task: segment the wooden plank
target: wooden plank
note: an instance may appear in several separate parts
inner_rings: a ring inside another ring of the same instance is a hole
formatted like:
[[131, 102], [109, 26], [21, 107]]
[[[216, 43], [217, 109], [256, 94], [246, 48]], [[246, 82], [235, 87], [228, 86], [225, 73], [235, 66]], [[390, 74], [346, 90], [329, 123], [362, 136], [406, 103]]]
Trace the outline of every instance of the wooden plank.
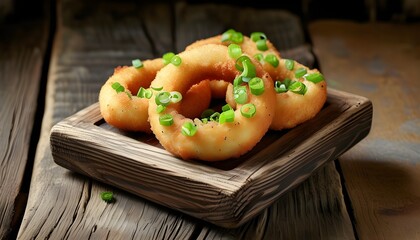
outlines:
[[354, 211], [357, 233], [360, 239], [419, 239], [420, 213], [420, 140], [420, 112], [419, 103], [420, 83], [417, 71], [420, 64], [420, 23], [406, 24], [374, 23], [365, 24], [343, 21], [319, 21], [311, 24], [309, 28], [314, 45], [314, 49], [324, 73], [327, 77], [331, 86], [367, 97], [373, 102], [374, 110], [372, 130], [368, 137], [355, 147], [340, 157], [340, 163]]
[[[180, 22], [173, 19], [182, 19], [178, 13], [180, 7], [161, 4], [137, 5], [131, 2], [95, 1], [61, 1], [59, 7], [59, 16], [58, 29], [49, 76], [46, 107], [41, 136], [35, 161], [30, 193], [28, 203], [18, 237], [20, 239], [70, 239], [109, 238], [127, 239], [136, 238], [150, 239], [238, 238], [245, 236], [255, 239], [281, 236], [285, 238], [298, 237], [354, 239], [351, 224], [346, 211], [341, 193], [341, 184], [333, 163], [327, 165], [316, 174], [242, 227], [230, 230], [217, 227], [135, 196], [125, 191], [104, 184], [67, 170], [57, 165], [53, 161], [49, 144], [49, 133], [54, 124], [97, 101], [99, 89], [116, 66], [130, 64], [132, 58], [143, 59], [157, 57], [162, 53], [178, 49], [188, 43], [181, 37], [190, 33], [189, 25], [194, 24], [206, 26], [206, 21], [213, 21], [205, 13], [212, 14], [220, 7], [213, 5], [197, 6], [186, 11], [202, 11], [204, 18], [184, 20]], [[296, 26], [294, 17], [289, 24], [289, 18], [279, 11], [277, 17], [274, 10], [273, 16], [274, 26], [269, 34], [274, 34], [283, 24]], [[117, 201], [108, 205], [99, 198], [99, 193], [105, 190], [113, 190]], [[196, 40], [215, 32], [215, 27], [206, 27], [203, 32], [198, 32], [193, 36]], [[308, 50], [302, 41], [291, 53]], [[264, 16], [264, 12], [247, 9], [245, 13], [257, 13]], [[237, 12], [238, 8], [225, 8], [232, 13]], [[181, 24], [187, 24], [185, 30], [179, 30]], [[182, 7], [189, 8], [189, 4]], [[222, 17], [221, 21], [228, 21]]]
[[26, 20], [14, 15], [7, 21], [1, 22], [0, 27], [0, 86], [0, 141], [0, 239], [9, 239], [19, 227], [19, 222], [24, 210], [27, 193], [22, 188], [25, 183], [24, 175], [26, 166], [32, 163], [30, 152], [31, 134], [38, 132], [32, 128], [37, 126], [35, 118], [39, 91], [42, 82], [41, 79], [43, 62], [46, 50], [49, 29], [47, 16], [40, 13], [26, 15]]
[[329, 96], [325, 108], [313, 119], [286, 132], [274, 131], [269, 132], [254, 149], [239, 159], [217, 162], [210, 165], [195, 161], [181, 161], [166, 151], [158, 144], [149, 144], [158, 142], [153, 135], [125, 133], [106, 125], [98, 126], [98, 122], [104, 122], [97, 102], [53, 126], [51, 133], [51, 144], [54, 161], [60, 165], [108, 184], [119, 187], [142, 197], [220, 226], [230, 228], [237, 227], [254, 217], [288, 191], [307, 179], [312, 173], [329, 161], [334, 160], [365, 137], [370, 129], [372, 114], [372, 106], [369, 100], [329, 88]]

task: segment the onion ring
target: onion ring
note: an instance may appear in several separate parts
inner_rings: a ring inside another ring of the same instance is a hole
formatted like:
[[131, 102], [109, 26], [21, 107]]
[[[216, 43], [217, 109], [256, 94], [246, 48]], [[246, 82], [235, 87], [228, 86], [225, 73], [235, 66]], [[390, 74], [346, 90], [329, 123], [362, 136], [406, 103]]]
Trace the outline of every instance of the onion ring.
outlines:
[[[294, 127], [313, 118], [323, 107], [327, 99], [327, 84], [320, 72], [316, 69], [311, 69], [295, 61], [291, 60], [281, 59], [280, 62], [278, 74], [278, 78], [283, 80], [276, 83], [289, 81], [285, 79], [289, 79], [292, 81], [289, 85], [288, 91], [284, 92], [280, 92], [276, 94], [276, 99], [275, 110], [276, 114], [270, 127], [270, 129], [275, 130], [289, 129]], [[307, 88], [299, 93], [300, 89], [291, 90], [290, 87], [294, 81], [302, 83], [301, 87]], [[287, 61], [294, 61], [294, 66], [292, 70], [288, 70], [286, 66], [285, 67]], [[319, 79], [312, 79], [311, 76], [315, 76]], [[299, 71], [301, 71], [301, 75], [299, 78]], [[307, 72], [304, 75], [303, 72]]]
[[[257, 76], [261, 78], [265, 88], [264, 92], [259, 95], [248, 94], [249, 102], [255, 106], [256, 114], [250, 118], [243, 116], [240, 110], [240, 104], [234, 111], [234, 122], [220, 123], [216, 121], [211, 121], [204, 123], [199, 119], [189, 119], [179, 113], [179, 103], [167, 105], [164, 111], [157, 113], [159, 104], [155, 101], [151, 100], [149, 104], [149, 119], [152, 131], [163, 147], [169, 152], [184, 159], [197, 159], [207, 161], [218, 161], [238, 157], [249, 151], [258, 143], [268, 130], [274, 114], [275, 93], [270, 75], [263, 70], [259, 64], [254, 62]], [[206, 44], [180, 53], [182, 63], [179, 67], [167, 65], [158, 72], [152, 83], [152, 87], [163, 87], [163, 91], [169, 92], [176, 91], [182, 94], [186, 93], [189, 87], [205, 79], [220, 79], [231, 83], [240, 73], [235, 66], [235, 60], [228, 56], [228, 48], [222, 45]], [[197, 132], [191, 136], [187, 136], [182, 133], [184, 124], [193, 126]], [[162, 125], [159, 119], [169, 114], [174, 122], [169, 126]]]
[[[121, 130], [140, 132], [151, 133], [150, 124], [148, 120], [148, 111], [149, 99], [135, 96], [140, 88], [149, 89], [151, 83], [158, 71], [164, 67], [163, 61], [160, 57], [156, 59], [148, 60], [143, 61], [143, 67], [137, 68], [130, 66], [122, 66], [115, 68], [113, 75], [109, 78], [101, 88], [99, 95], [100, 111], [102, 116], [107, 123]], [[185, 104], [182, 105], [182, 113], [190, 117], [199, 115], [209, 106], [211, 98], [211, 93], [212, 89], [208, 81], [203, 82], [198, 85], [192, 86], [185, 96]], [[112, 85], [116, 83], [123, 88], [118, 92]]]
[[[303, 65], [295, 61], [291, 60], [281, 59], [278, 72], [279, 78], [284, 80], [282, 81], [276, 81], [277, 83], [282, 82], [286, 79], [302, 83], [300, 87], [306, 89], [299, 92], [300, 89], [296, 89], [292, 91], [290, 89], [276, 93], [275, 114], [270, 129], [273, 130], [277, 130], [290, 129], [313, 118], [321, 110], [325, 103], [327, 98], [327, 82], [322, 80], [318, 82], [311, 81], [307, 79], [310, 76], [318, 75], [322, 77], [317, 69], [310, 69]], [[231, 95], [226, 95], [226, 102], [233, 107], [235, 107], [236, 103]], [[288, 70], [285, 65], [286, 61], [293, 61], [294, 65], [293, 70]], [[303, 76], [296, 78], [296, 71], [299, 69], [305, 69], [306, 72]], [[233, 91], [233, 85], [231, 84], [227, 87], [227, 91]]]
[[[149, 99], [136, 97], [136, 94], [140, 87], [148, 88], [155, 77], [157, 72], [163, 67], [163, 63], [162, 59], [155, 59], [143, 61], [143, 67], [138, 69], [132, 66], [124, 66], [115, 68], [113, 75], [109, 78], [101, 88], [99, 95], [100, 111], [102, 116], [107, 123], [121, 130], [134, 131], [141, 131], [149, 133], [151, 132], [150, 125], [148, 121], [148, 106]], [[112, 85], [116, 83], [123, 88], [118, 92]]]
[[[264, 70], [268, 72], [273, 80], [273, 85], [277, 81], [282, 82], [287, 79], [301, 82], [304, 86], [306, 92], [297, 93], [290, 91], [276, 93], [275, 116], [269, 129], [274, 130], [290, 129], [314, 117], [321, 109], [325, 103], [327, 98], [327, 85], [326, 81], [310, 81], [305, 77], [312, 74], [317, 74], [323, 77], [317, 69], [311, 69], [295, 61], [287, 59], [282, 59], [279, 52], [271, 42], [266, 38], [266, 44], [267, 48], [264, 50], [259, 50], [256, 43], [249, 37], [243, 36], [240, 42], [236, 42], [244, 53], [257, 58], [262, 65]], [[187, 46], [185, 50], [190, 50], [203, 45], [210, 44], [219, 44], [229, 46], [233, 41], [222, 41], [223, 34], [204, 39], [198, 40]], [[231, 95], [226, 95], [226, 100], [233, 108], [236, 104]], [[272, 64], [263, 58], [270, 55], [279, 61], [273, 60], [276, 64]], [[296, 78], [296, 71], [301, 71], [303, 68], [307, 72], [303, 75]], [[233, 86], [229, 85], [226, 91], [232, 91]], [[292, 63], [292, 68], [289, 63]]]

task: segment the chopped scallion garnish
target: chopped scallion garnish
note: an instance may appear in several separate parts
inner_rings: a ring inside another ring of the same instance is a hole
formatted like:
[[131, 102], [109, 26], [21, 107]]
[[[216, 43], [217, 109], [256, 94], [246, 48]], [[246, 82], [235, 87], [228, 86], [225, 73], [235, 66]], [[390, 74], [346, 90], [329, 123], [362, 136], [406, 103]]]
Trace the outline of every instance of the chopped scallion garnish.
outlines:
[[248, 101], [248, 97], [246, 87], [244, 86], [235, 86], [233, 92], [234, 99], [237, 103], [242, 104], [246, 103]]
[[162, 105], [158, 105], [156, 109], [156, 112], [159, 113], [163, 112], [166, 108], [166, 107]]
[[175, 91], [171, 91], [173, 92], [170, 92], [170, 99], [172, 103], [176, 103], [181, 101], [182, 100], [182, 96], [180, 92]]
[[249, 60], [251, 62], [248, 56], [244, 55], [241, 56], [236, 59], [235, 66], [236, 69], [241, 72], [244, 71], [243, 66], [243, 62], [247, 60]]
[[172, 52], [168, 52], [164, 54], [162, 58], [163, 60], [164, 65], [171, 63], [175, 66], [179, 66], [182, 62], [182, 59], [177, 55], [176, 55]]
[[249, 58], [247, 59], [246, 59], [242, 62], [243, 70], [241, 74], [241, 75], [243, 78], [242, 80], [245, 82], [247, 82], [252, 78], [256, 76], [256, 69], [254, 65]]
[[264, 83], [262, 79], [258, 77], [253, 77], [249, 82], [249, 87], [252, 94], [257, 95], [261, 95], [264, 91]]
[[137, 94], [137, 97], [150, 99], [152, 97], [153, 93], [150, 89], [146, 89], [142, 87], [141, 86]]
[[307, 89], [306, 85], [304, 83], [297, 81], [293, 81], [295, 82], [291, 83], [288, 89], [294, 93], [300, 94], [303, 95], [306, 93]]
[[254, 55], [254, 58], [258, 61], [262, 63], [263, 63], [264, 59], [264, 57], [262, 53], [258, 53]]
[[245, 82], [242, 80], [242, 76], [238, 75], [240, 76], [235, 77], [234, 81], [233, 82], [233, 86], [235, 87], [240, 85]]
[[155, 99], [155, 103], [158, 105], [160, 105], [167, 106], [171, 101], [171, 94], [168, 92], [160, 92], [156, 95]]
[[126, 91], [125, 90], [125, 89], [119, 82], [115, 82], [112, 84], [112, 88], [115, 90], [116, 90], [117, 93], [122, 92]]
[[172, 57], [170, 61], [174, 66], [180, 66], [182, 62], [182, 59], [177, 55], [176, 55]]
[[222, 106], [222, 111], [224, 112], [230, 110], [232, 110], [232, 107], [228, 104], [224, 104], [226, 105]]
[[265, 40], [267, 39], [266, 35], [262, 32], [255, 32], [251, 33], [250, 37], [253, 42], [257, 42], [259, 40]]
[[275, 85], [274, 87], [276, 92], [279, 93], [283, 93], [288, 91], [288, 89], [286, 85], [287, 84], [285, 84], [280, 81], [275, 81]]
[[306, 80], [310, 81], [314, 83], [318, 83], [324, 80], [324, 78], [322, 74], [320, 73], [310, 73], [312, 74], [307, 74], [304, 76]]
[[233, 29], [230, 29], [226, 31], [222, 34], [221, 41], [224, 42], [230, 42], [239, 44], [243, 42], [243, 34], [240, 32], [238, 32]]
[[304, 76], [307, 72], [307, 69], [302, 67], [302, 68], [297, 69], [295, 72], [295, 76], [296, 78], [300, 78]]
[[265, 39], [260, 39], [262, 40], [258, 40], [256, 43], [257, 49], [261, 51], [265, 51], [269, 49], [268, 48], [267, 43]]
[[236, 59], [242, 55], [242, 50], [240, 46], [236, 44], [233, 43], [228, 46], [228, 51], [229, 55], [231, 58]]
[[247, 103], [242, 106], [240, 110], [242, 115], [243, 116], [248, 118], [253, 117], [256, 113], [256, 109], [255, 105], [251, 103]]
[[277, 57], [273, 54], [267, 54], [264, 59], [264, 60], [270, 64], [274, 67], [277, 67], [279, 65], [279, 61]]
[[109, 191], [104, 191], [103, 193], [102, 191], [100, 195], [102, 200], [108, 203], [111, 203], [115, 201], [115, 199], [113, 195], [113, 192]]
[[156, 91], [160, 91], [164, 88], [162, 87], [150, 87], [154, 90]]
[[164, 65], [166, 65], [170, 63], [171, 63], [171, 59], [176, 55], [172, 52], [168, 52], [164, 54], [162, 58], [163, 60]]
[[132, 60], [132, 66], [136, 68], [136, 69], [144, 67], [143, 66], [143, 64], [141, 60], [139, 59], [136, 59]]
[[171, 126], [173, 123], [173, 116], [170, 114], [164, 114], [159, 117], [159, 123], [164, 126]]
[[220, 115], [220, 113], [218, 112], [214, 112], [214, 113], [210, 115], [209, 119], [212, 121], [218, 122]]
[[183, 135], [188, 136], [194, 136], [196, 134], [197, 130], [197, 128], [195, 124], [191, 122], [185, 122], [182, 126], [181, 131]]
[[233, 122], [234, 120], [234, 115], [235, 117], [234, 111], [233, 109], [229, 109], [229, 110], [224, 111], [220, 114], [219, 119], [219, 123], [222, 124], [226, 122]]
[[285, 65], [286, 69], [290, 70], [290, 71], [294, 69], [294, 60], [286, 59], [285, 61]]

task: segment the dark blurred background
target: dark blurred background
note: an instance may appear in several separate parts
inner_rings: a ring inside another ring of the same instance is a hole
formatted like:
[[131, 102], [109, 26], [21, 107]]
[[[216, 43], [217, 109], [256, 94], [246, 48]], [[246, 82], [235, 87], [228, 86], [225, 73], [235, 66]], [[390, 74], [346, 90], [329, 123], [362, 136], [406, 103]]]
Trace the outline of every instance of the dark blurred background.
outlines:
[[288, 10], [300, 16], [303, 20], [310, 21], [321, 19], [346, 19], [358, 21], [376, 21], [409, 22], [420, 21], [420, 0], [311, 0], [289, 1], [270, 0], [270, 1], [257, 0], [251, 1], [240, 1], [236, 0], [232, 1], [226, 1], [220, 0], [212, 1], [188, 0], [189, 3], [201, 3], [205, 2], [234, 4], [240, 6], [244, 6], [246, 5], [259, 8], [279, 8]]
[[[346, 19], [358, 21], [380, 21], [404, 23], [415, 22], [420, 21], [420, 0], [305, 0], [295, 1], [263, 0], [243, 1], [236, 0], [230, 1], [222, 0], [206, 1], [198, 0], [177, 0], [170, 2], [183, 1], [196, 4], [207, 3], [233, 4], [234, 5], [261, 8], [269, 8], [284, 9], [292, 12], [298, 15], [305, 22], [321, 19]], [[14, 17], [25, 18], [25, 14], [30, 15], [40, 10], [45, 10], [44, 5], [55, 6], [55, 0], [34, 0], [30, 1], [24, 0], [0, 0], [0, 22]], [[145, 2], [151, 2], [136, 0], [141, 4]], [[154, 0], [154, 2], [159, 1], [163, 0]], [[119, 0], [122, 1], [130, 1], [128, 0]]]

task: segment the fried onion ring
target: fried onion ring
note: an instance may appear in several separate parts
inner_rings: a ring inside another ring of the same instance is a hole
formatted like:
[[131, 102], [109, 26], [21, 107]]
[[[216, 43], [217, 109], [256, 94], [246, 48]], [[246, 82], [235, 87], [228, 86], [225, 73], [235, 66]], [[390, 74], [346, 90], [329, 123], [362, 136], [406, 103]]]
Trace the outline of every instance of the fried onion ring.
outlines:
[[[323, 77], [317, 69], [311, 69], [293, 60], [289, 60], [281, 59], [278, 69], [278, 79], [282, 79], [283, 83], [285, 79], [289, 79], [293, 81], [299, 81], [304, 85], [306, 89], [304, 94], [295, 93], [289, 89], [287, 92], [276, 93], [275, 116], [269, 129], [276, 130], [289, 129], [294, 127], [313, 118], [321, 110], [325, 103], [327, 98], [327, 85], [326, 81], [322, 80], [321, 81], [317, 80], [310, 81], [308, 76], [314, 76], [318, 74], [319, 77]], [[286, 61], [294, 61], [294, 66], [292, 70], [288, 70], [285, 65]], [[303, 70], [307, 72], [302, 76], [297, 78], [297, 72]]]
[[[99, 99], [101, 115], [107, 123], [121, 130], [134, 131], [141, 131], [149, 133], [151, 132], [150, 125], [148, 121], [148, 106], [149, 99], [136, 97], [137, 92], [141, 87], [148, 88], [155, 77], [157, 72], [164, 66], [162, 59], [156, 59], [143, 61], [143, 67], [138, 69], [132, 66], [127, 66], [117, 67], [114, 72], [100, 89]], [[118, 93], [113, 87], [113, 83], [119, 83], [124, 89]]]
[[[276, 92], [275, 114], [270, 129], [273, 130], [280, 130], [292, 128], [315, 117], [317, 113], [321, 110], [325, 103], [327, 98], [327, 86], [325, 81], [321, 81], [317, 83], [307, 80], [307, 76], [311, 74], [321, 74], [317, 69], [311, 69], [293, 60], [289, 60], [281, 59], [278, 72], [279, 74], [279, 78], [284, 80], [287, 79], [301, 82], [305, 87], [304, 93], [297, 93], [289, 90], [284, 92]], [[236, 103], [231, 95], [226, 95], [226, 102], [233, 107], [235, 107]], [[296, 70], [305, 68], [306, 74], [296, 79]], [[288, 70], [284, 63], [287, 61], [294, 61], [294, 66], [292, 70]], [[227, 87], [227, 91], [233, 91], [233, 85], [231, 84]]]
[[[141, 87], [149, 89], [151, 83], [158, 71], [164, 67], [163, 59], [159, 58], [143, 61], [143, 67], [139, 68], [131, 66], [122, 66], [115, 68], [113, 75], [107, 80], [100, 90], [99, 97], [100, 109], [102, 116], [107, 123], [119, 129], [129, 131], [151, 133], [150, 124], [148, 120], [148, 111], [149, 99], [135, 96]], [[209, 106], [211, 98], [211, 87], [208, 81], [191, 87], [184, 97], [185, 104], [182, 105], [182, 113], [190, 117], [200, 115]], [[117, 82], [124, 90], [118, 91], [112, 85]]]
[[[321, 74], [317, 69], [311, 69], [295, 61], [287, 59], [282, 59], [279, 52], [268, 38], [266, 41], [267, 49], [263, 51], [258, 49], [256, 42], [247, 36], [243, 36], [242, 42], [237, 43], [243, 52], [253, 57], [257, 57], [260, 53], [259, 63], [263, 66], [264, 70], [268, 72], [273, 80], [273, 86], [276, 81], [284, 82], [287, 79], [300, 82], [304, 84], [305, 92], [298, 94], [291, 91], [276, 93], [275, 116], [269, 129], [274, 130], [290, 129], [314, 117], [321, 109], [326, 102], [327, 94], [327, 84], [323, 80], [318, 82], [308, 81], [305, 77], [311, 74]], [[186, 51], [194, 48], [208, 44], [218, 44], [228, 46], [233, 42], [229, 41], [222, 41], [222, 34], [209, 38], [198, 40], [187, 46]], [[270, 54], [278, 59], [278, 65], [274, 65], [262, 59]], [[226, 100], [233, 108], [236, 104], [232, 96], [228, 94]], [[305, 68], [306, 74], [296, 78], [296, 71], [300, 71]], [[292, 61], [294, 67], [286, 66], [287, 61]], [[230, 84], [227, 91], [232, 91], [233, 87]]]
[[[235, 109], [233, 122], [220, 123], [216, 121], [211, 121], [204, 123], [199, 119], [189, 119], [179, 113], [179, 103], [167, 105], [164, 111], [157, 113], [158, 102], [151, 100], [149, 104], [149, 119], [152, 131], [163, 147], [169, 152], [184, 159], [197, 159], [207, 161], [218, 161], [238, 157], [249, 151], [258, 143], [268, 130], [274, 116], [275, 93], [270, 75], [263, 70], [259, 64], [255, 62], [256, 75], [262, 79], [265, 89], [261, 95], [255, 95], [248, 93], [248, 101], [256, 107], [256, 114], [249, 118], [243, 116], [239, 108]], [[235, 60], [228, 55], [228, 48], [222, 45], [207, 44], [179, 53], [183, 63], [179, 67], [167, 65], [158, 72], [151, 86], [158, 88], [163, 87], [163, 91], [169, 92], [176, 91], [184, 95], [191, 86], [198, 83], [204, 79], [220, 79], [231, 83], [240, 72], [235, 67]], [[186, 123], [195, 127], [196, 133], [188, 137], [181, 132]], [[160, 118], [169, 114], [173, 121], [169, 126], [161, 125]]]

